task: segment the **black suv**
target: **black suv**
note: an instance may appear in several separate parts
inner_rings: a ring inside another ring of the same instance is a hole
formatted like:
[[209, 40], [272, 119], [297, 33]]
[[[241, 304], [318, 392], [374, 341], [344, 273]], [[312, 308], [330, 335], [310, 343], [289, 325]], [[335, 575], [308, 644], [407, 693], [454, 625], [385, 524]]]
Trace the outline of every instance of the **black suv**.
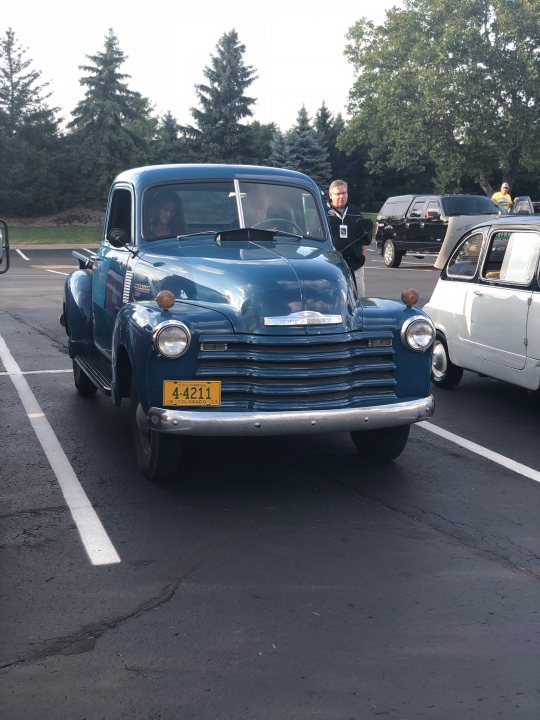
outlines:
[[375, 237], [378, 249], [382, 254], [385, 266], [398, 267], [403, 256], [408, 252], [418, 256], [427, 253], [438, 253], [445, 237], [450, 217], [462, 216], [466, 218], [464, 228], [482, 221], [487, 216], [498, 216], [501, 212], [489, 197], [473, 195], [403, 195], [389, 198], [378, 213], [375, 229]]

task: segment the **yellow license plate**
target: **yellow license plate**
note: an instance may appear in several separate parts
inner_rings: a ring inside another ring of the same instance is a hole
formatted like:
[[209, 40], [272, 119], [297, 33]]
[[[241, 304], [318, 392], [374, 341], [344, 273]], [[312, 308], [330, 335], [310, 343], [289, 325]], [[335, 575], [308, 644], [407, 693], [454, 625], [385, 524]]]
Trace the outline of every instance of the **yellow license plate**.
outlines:
[[221, 381], [208, 381], [204, 382], [192, 381], [183, 381], [165, 380], [163, 383], [163, 402], [164, 406], [220, 406], [221, 402]]

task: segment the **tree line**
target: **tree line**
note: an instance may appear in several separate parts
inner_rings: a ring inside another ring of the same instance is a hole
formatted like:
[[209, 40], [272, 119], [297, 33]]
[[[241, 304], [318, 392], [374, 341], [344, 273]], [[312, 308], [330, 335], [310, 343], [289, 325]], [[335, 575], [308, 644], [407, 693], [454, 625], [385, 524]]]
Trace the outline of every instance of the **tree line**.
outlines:
[[129, 76], [121, 71], [126, 58], [112, 29], [106, 35], [103, 46], [80, 67], [84, 97], [71, 112], [71, 120], [61, 128], [57, 108], [51, 107], [48, 87], [10, 27], [0, 39], [0, 214], [7, 216], [49, 214], [74, 206], [102, 208], [112, 179], [125, 168], [149, 164], [196, 162], [239, 163], [288, 167], [311, 175], [323, 190], [334, 177], [349, 181], [351, 198], [367, 210], [377, 210], [388, 195], [412, 192], [492, 192], [504, 178], [520, 193], [539, 199], [540, 131], [540, 0], [406, 0], [405, 9], [390, 10], [379, 27], [362, 18], [348, 31], [346, 53], [356, 78], [350, 91], [349, 120], [331, 112], [323, 102], [312, 119], [301, 106], [294, 125], [287, 130], [252, 120], [255, 100], [248, 93], [257, 71], [244, 62], [245, 48], [234, 29], [223, 34], [203, 71], [205, 82], [195, 86], [198, 106], [190, 108], [192, 124], [180, 125], [170, 112], [156, 116], [149, 99], [129, 88]]

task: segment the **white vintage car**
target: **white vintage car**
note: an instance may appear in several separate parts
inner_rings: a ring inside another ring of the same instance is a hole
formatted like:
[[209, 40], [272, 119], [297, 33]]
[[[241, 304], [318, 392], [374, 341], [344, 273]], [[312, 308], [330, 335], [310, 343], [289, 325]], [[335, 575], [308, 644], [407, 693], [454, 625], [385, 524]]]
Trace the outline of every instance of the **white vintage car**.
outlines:
[[435, 324], [436, 332], [432, 363], [432, 382], [438, 387], [451, 388], [458, 384], [465, 369], [535, 391], [540, 386], [540, 289], [539, 266], [540, 242], [540, 216], [507, 216], [500, 219], [491, 219], [467, 231], [453, 248], [447, 248], [446, 256], [438, 259], [444, 263], [440, 277], [430, 300], [424, 308]]

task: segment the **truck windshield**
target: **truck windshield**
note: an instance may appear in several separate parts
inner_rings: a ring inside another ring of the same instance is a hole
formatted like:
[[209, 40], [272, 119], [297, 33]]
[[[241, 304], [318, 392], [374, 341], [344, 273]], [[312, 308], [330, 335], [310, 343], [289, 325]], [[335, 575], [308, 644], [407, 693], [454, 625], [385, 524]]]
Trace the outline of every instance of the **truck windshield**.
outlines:
[[442, 201], [444, 212], [446, 216], [468, 215], [494, 215], [499, 213], [497, 207], [487, 196], [457, 196], [453, 197], [443, 197]]
[[209, 232], [213, 233], [244, 227], [254, 227], [321, 240], [325, 240], [325, 232], [315, 197], [307, 190], [293, 186], [255, 182], [207, 182], [167, 184], [151, 187], [145, 192], [142, 211], [143, 236], [147, 240]]

